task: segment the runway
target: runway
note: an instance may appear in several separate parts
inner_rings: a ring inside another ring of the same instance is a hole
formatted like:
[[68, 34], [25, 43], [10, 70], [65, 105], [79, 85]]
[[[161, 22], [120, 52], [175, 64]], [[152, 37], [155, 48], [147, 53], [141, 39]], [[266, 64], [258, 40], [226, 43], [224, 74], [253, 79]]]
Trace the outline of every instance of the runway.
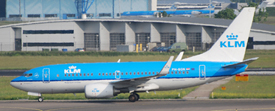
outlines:
[[58, 101], [46, 100], [41, 103], [37, 103], [39, 102], [33, 100], [29, 101], [22, 101], [18, 100], [10, 101], [12, 100], [6, 101], [0, 101], [0, 110], [7, 111], [5, 110], [14, 111], [71, 111], [78, 110], [89, 111], [109, 111], [107, 110], [116, 111], [275, 111], [275, 99], [247, 99], [243, 100], [243, 99], [239, 100], [233, 99], [235, 100], [143, 100], [135, 102], [129, 102], [126, 100], [93, 100], [71, 101]]

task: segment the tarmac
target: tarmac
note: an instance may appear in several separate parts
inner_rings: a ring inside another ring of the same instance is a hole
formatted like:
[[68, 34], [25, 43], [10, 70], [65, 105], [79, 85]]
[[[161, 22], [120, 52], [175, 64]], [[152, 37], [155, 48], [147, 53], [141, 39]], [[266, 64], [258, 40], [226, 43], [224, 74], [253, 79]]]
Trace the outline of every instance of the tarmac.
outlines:
[[182, 98], [186, 100], [195, 99], [207, 99], [211, 98], [209, 97], [214, 89], [230, 81], [233, 77], [234, 76], [223, 79], [213, 82], [205, 84], [200, 86], [196, 89], [184, 97]]

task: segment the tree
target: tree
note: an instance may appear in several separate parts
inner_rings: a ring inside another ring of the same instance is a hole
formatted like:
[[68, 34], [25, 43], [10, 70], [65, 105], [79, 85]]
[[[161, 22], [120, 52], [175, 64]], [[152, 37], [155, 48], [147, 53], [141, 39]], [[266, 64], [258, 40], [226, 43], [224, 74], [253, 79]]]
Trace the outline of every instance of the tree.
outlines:
[[232, 9], [226, 8], [228, 9], [223, 10], [218, 12], [218, 14], [215, 14], [215, 18], [221, 18], [228, 19], [232, 19], [232, 20], [237, 16], [234, 14], [234, 10]]
[[[253, 22], [261, 22], [263, 18], [264, 21], [266, 21], [269, 14], [265, 11], [263, 10], [265, 9], [259, 9], [258, 13], [255, 13], [258, 11], [256, 10], [254, 15]], [[259, 4], [258, 3], [250, 2], [248, 3], [248, 7], [255, 7], [257, 10], [257, 8]], [[240, 11], [244, 8], [243, 6], [242, 9]]]
[[161, 15], [164, 17], [171, 17], [169, 13], [168, 15], [166, 11], [163, 11], [159, 13], [159, 17], [161, 17]]

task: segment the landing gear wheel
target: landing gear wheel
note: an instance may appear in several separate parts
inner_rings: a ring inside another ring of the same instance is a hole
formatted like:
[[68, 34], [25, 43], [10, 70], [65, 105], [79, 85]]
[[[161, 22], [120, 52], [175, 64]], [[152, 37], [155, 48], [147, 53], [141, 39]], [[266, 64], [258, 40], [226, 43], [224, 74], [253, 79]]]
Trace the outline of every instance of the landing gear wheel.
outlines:
[[38, 100], [38, 102], [43, 102], [43, 98], [41, 97], [39, 97]]
[[138, 98], [136, 94], [131, 94], [129, 97], [129, 101], [132, 102], [138, 101], [137, 100]]
[[138, 94], [134, 94], [137, 96], [137, 100], [135, 101], [138, 101], [140, 97]]

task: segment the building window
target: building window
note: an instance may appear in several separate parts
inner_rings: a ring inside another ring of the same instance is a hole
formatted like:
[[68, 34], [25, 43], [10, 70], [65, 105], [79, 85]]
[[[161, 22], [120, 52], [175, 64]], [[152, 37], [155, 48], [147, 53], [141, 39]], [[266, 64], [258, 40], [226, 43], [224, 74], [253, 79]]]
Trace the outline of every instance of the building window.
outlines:
[[40, 14], [28, 14], [28, 18], [40, 18]]
[[46, 18], [51, 17], [57, 17], [57, 14], [45, 14], [45, 16]]
[[161, 42], [165, 42], [165, 46], [169, 47], [170, 46], [176, 42], [176, 33], [160, 33], [161, 37]]
[[18, 15], [20, 14], [13, 14], [9, 15], [9, 19], [10, 18], [22, 17], [22, 14]]
[[87, 51], [95, 51], [100, 49], [100, 39], [98, 38], [100, 38], [98, 33], [84, 33], [84, 47], [85, 47]]
[[99, 13], [99, 17], [111, 17], [111, 13]]
[[110, 49], [112, 50], [116, 50], [116, 46], [118, 45], [125, 44], [125, 34], [123, 33], [110, 33]]
[[135, 36], [136, 42], [136, 44], [142, 44], [142, 47], [145, 48], [148, 42], [149, 44], [150, 40], [150, 33], [136, 33], [136, 38]]
[[68, 18], [69, 17], [75, 17], [75, 14], [66, 14]]
[[92, 13], [88, 14], [85, 15], [88, 17], [93, 17], [95, 15]]
[[215, 43], [219, 38], [221, 36], [223, 32], [213, 32], [212, 44], [213, 43]]
[[74, 30], [23, 30], [23, 34], [73, 34], [74, 32]]
[[57, 46], [74, 46], [74, 43], [23, 43], [23, 47], [27, 47], [38, 46], [50, 46], [48, 47]]
[[196, 50], [202, 50], [201, 43], [202, 45], [201, 34], [202, 33], [187, 33], [186, 40], [186, 42], [189, 48], [189, 50], [192, 50], [193, 48], [194, 46]]

